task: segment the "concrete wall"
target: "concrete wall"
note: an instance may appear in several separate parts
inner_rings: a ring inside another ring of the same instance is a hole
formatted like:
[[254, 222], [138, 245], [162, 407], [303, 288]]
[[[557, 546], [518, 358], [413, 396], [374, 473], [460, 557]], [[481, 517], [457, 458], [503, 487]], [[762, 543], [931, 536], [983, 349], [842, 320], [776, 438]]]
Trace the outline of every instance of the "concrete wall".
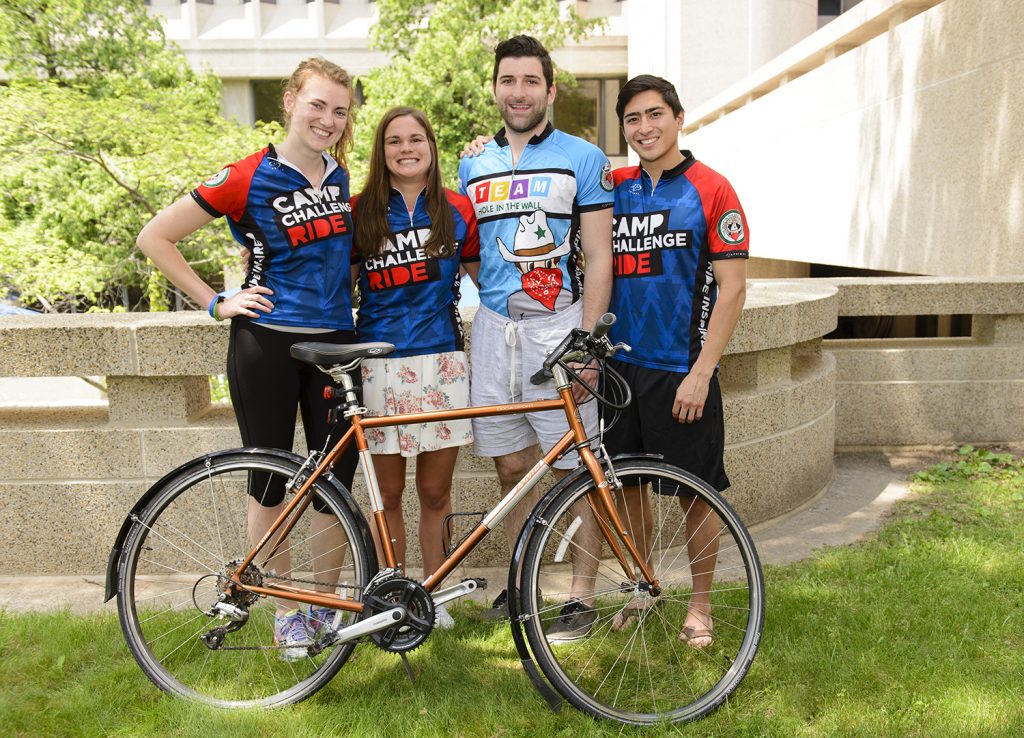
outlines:
[[629, 0], [627, 12], [629, 77], [644, 73], [658, 74], [677, 85], [684, 107], [695, 107], [744, 77], [817, 29], [817, 0]]
[[1024, 440], [1024, 309], [1024, 288], [1019, 277], [981, 280], [896, 278], [818, 280], [838, 287], [840, 315], [971, 315], [971, 336], [961, 338], [845, 340], [829, 340], [824, 344], [836, 359], [836, 447], [853, 447], [964, 443], [982, 444]]
[[867, 0], [690, 116], [692, 128], [682, 142], [701, 159], [729, 176], [748, 211], [754, 256], [910, 273], [950, 276], [1024, 273], [1024, 145], [1018, 132], [1024, 128], [1024, 51], [1020, 30], [1024, 23], [1024, 3], [1006, 0], [949, 0], [920, 3], [907, 0]]
[[[102, 570], [113, 538], [127, 510], [145, 489], [173, 467], [209, 451], [240, 445], [231, 409], [209, 404], [208, 375], [222, 371], [229, 329], [198, 313], [16, 317], [0, 319], [0, 376], [106, 376], [109, 389], [109, 405], [62, 408], [26, 407], [0, 409], [0, 497], [0, 537], [8, 544], [0, 550], [0, 573], [95, 573]], [[807, 282], [751, 285], [746, 309], [722, 367], [727, 433], [726, 465], [733, 484], [727, 496], [747, 522], [755, 523], [798, 507], [821, 492], [831, 479], [834, 428], [834, 360], [821, 350], [821, 337], [835, 326], [838, 302], [835, 286]], [[455, 510], [488, 510], [497, 500], [498, 487], [491, 462], [463, 450], [452, 489]], [[471, 565], [497, 565], [508, 559], [503, 536], [497, 531], [469, 561]], [[418, 511], [411, 481], [405, 498], [409, 540], [414, 542]], [[354, 492], [365, 511], [369, 507], [359, 483]], [[411, 564], [417, 562], [416, 546], [411, 544]]]
[[[834, 450], [899, 445], [1019, 442], [1024, 436], [1024, 277], [951, 279], [918, 277], [769, 280], [750, 282], [744, 314], [721, 366], [726, 418], [726, 466], [733, 485], [726, 495], [749, 525], [786, 513], [814, 500], [831, 480]], [[0, 319], [0, 377], [105, 375], [109, 402], [70, 407], [30, 406], [0, 408], [0, 540], [0, 573], [99, 573], [124, 514], [148, 486], [174, 467], [206, 452], [240, 444], [231, 409], [210, 404], [207, 375], [221, 371], [227, 346], [227, 326], [211, 322], [203, 313], [12, 317]], [[949, 339], [823, 340], [842, 316], [900, 316], [970, 314], [971, 337]], [[498, 487], [491, 462], [463, 450], [452, 489], [455, 510], [485, 510], [496, 502]], [[503, 535], [497, 531], [469, 561], [471, 566], [498, 565], [507, 559]], [[417, 563], [415, 527], [419, 515], [410, 478], [405, 501], [411, 564]], [[355, 494], [364, 511], [369, 508], [359, 483]]]

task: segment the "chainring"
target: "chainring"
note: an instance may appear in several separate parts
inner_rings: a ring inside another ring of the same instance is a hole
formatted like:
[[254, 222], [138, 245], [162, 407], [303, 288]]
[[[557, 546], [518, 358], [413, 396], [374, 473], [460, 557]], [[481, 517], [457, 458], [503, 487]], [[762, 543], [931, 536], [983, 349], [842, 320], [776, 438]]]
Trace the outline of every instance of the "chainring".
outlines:
[[432, 631], [435, 623], [435, 608], [432, 596], [416, 581], [400, 577], [392, 577], [370, 586], [364, 593], [364, 616], [371, 616], [400, 605], [406, 609], [408, 615], [404, 621], [394, 626], [369, 635], [374, 644], [382, 650], [394, 653], [404, 653], [414, 649], [423, 643]]

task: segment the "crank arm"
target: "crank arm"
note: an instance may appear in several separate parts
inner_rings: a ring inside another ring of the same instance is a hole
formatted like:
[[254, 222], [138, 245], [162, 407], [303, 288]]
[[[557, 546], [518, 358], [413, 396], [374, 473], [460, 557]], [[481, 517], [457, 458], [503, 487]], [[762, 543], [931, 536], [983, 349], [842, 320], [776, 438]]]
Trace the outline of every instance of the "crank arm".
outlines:
[[458, 584], [434, 593], [432, 596], [435, 606], [440, 605], [467, 595], [475, 591], [481, 587], [480, 580], [474, 579], [468, 579]]
[[343, 643], [355, 640], [364, 636], [390, 628], [401, 622], [405, 621], [408, 615], [406, 608], [401, 606], [397, 606], [391, 609], [382, 612], [360, 621], [354, 624], [340, 629], [336, 632], [332, 644]]

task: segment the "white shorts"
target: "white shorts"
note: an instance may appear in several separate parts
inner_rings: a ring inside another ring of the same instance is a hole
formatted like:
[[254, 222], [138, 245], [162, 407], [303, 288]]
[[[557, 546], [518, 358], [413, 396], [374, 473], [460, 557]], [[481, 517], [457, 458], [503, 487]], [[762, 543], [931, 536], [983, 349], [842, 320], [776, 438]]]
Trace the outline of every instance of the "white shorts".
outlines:
[[[557, 391], [553, 379], [541, 385], [533, 385], [529, 380], [542, 366], [547, 350], [556, 347], [572, 328], [580, 327], [582, 316], [582, 300], [549, 317], [513, 321], [480, 305], [473, 323], [471, 342], [471, 398], [473, 406], [507, 404], [512, 402], [557, 399]], [[472, 421], [476, 455], [492, 457], [510, 454], [539, 443], [546, 453], [566, 433], [568, 424], [562, 410], [477, 418]], [[579, 407], [587, 436], [594, 436], [598, 427], [596, 402], [591, 401]], [[578, 453], [571, 451], [554, 464], [556, 468], [571, 469], [578, 465]]]
[[[469, 386], [465, 352], [458, 351], [401, 358], [365, 359], [361, 365], [363, 401], [371, 416], [377, 416], [456, 409], [468, 406]], [[413, 457], [420, 453], [472, 443], [473, 438], [470, 420], [463, 420], [365, 429], [368, 448], [372, 454], [400, 454], [404, 457]]]

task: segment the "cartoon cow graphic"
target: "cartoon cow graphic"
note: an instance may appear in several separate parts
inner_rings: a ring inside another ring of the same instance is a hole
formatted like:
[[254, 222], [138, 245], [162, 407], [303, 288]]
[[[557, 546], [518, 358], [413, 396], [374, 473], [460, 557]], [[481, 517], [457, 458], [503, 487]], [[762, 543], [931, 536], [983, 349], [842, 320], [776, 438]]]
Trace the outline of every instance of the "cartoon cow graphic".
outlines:
[[571, 251], [568, 238], [556, 247], [544, 211], [534, 211], [533, 213], [520, 216], [511, 251], [500, 238], [496, 239], [502, 258], [514, 265], [521, 275], [522, 289], [512, 293], [508, 300], [508, 314], [515, 319], [544, 312], [540, 307], [553, 313], [572, 304], [572, 292], [563, 288], [563, 273], [559, 266], [560, 259]]

